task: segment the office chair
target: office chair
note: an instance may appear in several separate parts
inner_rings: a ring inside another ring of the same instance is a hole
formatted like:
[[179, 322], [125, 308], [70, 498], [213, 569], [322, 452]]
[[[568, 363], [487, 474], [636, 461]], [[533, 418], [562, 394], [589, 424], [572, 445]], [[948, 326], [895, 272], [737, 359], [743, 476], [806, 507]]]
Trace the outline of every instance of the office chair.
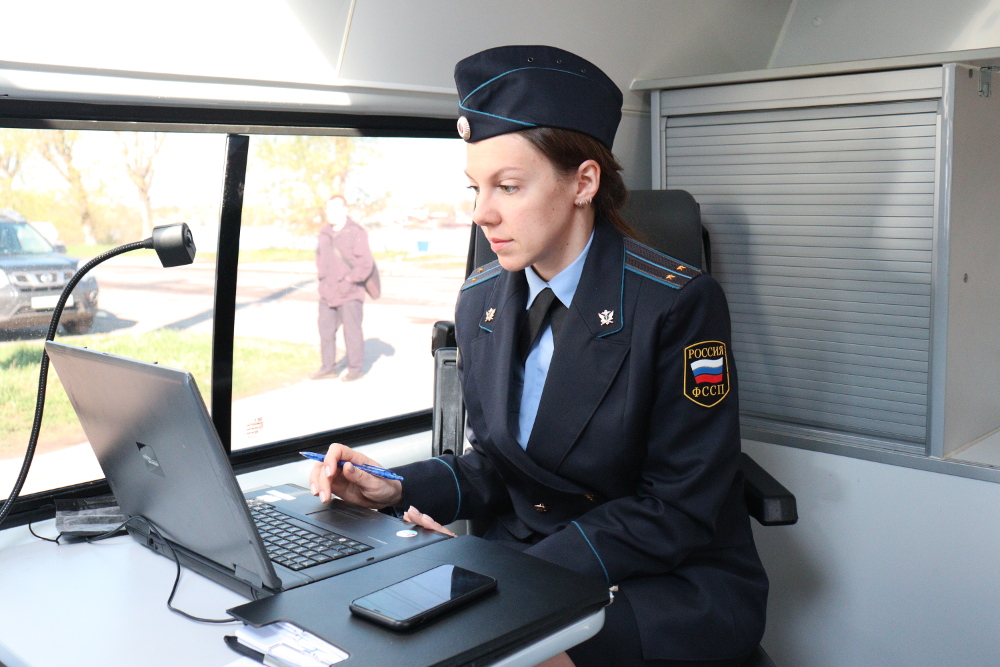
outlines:
[[[700, 206], [688, 192], [680, 190], [631, 191], [622, 215], [632, 226], [643, 243], [711, 273], [711, 244], [709, 232], [701, 223]], [[461, 454], [464, 446], [465, 411], [457, 368], [457, 347], [454, 322], [440, 321], [434, 324], [432, 334], [432, 353], [435, 359], [435, 385], [433, 413], [432, 456], [448, 453]], [[797, 507], [794, 495], [745, 453], [740, 453], [740, 466], [745, 478], [744, 498], [750, 515], [763, 526], [791, 525], [797, 522]], [[473, 224], [466, 274], [496, 258], [480, 228]], [[759, 645], [742, 667], [775, 667], [774, 663]], [[468, 530], [473, 534], [482, 534], [473, 523]]]

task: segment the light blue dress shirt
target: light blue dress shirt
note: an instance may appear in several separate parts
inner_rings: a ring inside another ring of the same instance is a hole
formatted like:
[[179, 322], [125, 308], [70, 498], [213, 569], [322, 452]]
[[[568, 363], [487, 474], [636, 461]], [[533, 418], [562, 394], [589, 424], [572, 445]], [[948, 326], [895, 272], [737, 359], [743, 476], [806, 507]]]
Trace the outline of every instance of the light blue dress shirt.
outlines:
[[[522, 448], [526, 448], [536, 417], [542, 393], [554, 350], [554, 343], [551, 323], [547, 323], [531, 349], [525, 363], [523, 387], [520, 400], [518, 441]], [[556, 297], [568, 308], [572, 301], [579, 283], [586, 258], [593, 240], [593, 232], [587, 245], [574, 261], [548, 282], [544, 281], [529, 265], [525, 270], [529, 291], [526, 308], [530, 307], [537, 295], [547, 287], [551, 288]]]

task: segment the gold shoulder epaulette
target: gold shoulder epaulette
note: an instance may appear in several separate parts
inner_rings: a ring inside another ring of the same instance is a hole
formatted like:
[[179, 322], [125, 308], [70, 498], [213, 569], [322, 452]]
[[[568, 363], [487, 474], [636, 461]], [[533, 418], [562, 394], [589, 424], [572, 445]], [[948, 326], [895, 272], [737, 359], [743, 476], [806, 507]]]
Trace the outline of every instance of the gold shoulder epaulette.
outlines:
[[702, 272], [698, 269], [671, 256], [653, 249], [630, 238], [625, 238], [625, 268], [633, 272], [674, 288], [681, 289], [694, 278], [700, 276]]
[[474, 270], [467, 279], [461, 288], [462, 291], [473, 286], [487, 281], [498, 276], [502, 270], [499, 260], [494, 261], [484, 265]]

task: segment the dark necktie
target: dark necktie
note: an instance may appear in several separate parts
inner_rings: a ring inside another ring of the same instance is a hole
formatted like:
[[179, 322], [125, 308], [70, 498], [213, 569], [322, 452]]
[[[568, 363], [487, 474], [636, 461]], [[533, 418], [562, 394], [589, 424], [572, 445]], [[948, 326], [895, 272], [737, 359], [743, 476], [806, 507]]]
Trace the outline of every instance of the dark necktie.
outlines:
[[529, 309], [527, 321], [521, 332], [519, 351], [521, 364], [524, 364], [536, 340], [543, 330], [547, 322], [551, 322], [554, 337], [558, 333], [566, 308], [555, 295], [551, 288], [547, 287], [537, 295]]

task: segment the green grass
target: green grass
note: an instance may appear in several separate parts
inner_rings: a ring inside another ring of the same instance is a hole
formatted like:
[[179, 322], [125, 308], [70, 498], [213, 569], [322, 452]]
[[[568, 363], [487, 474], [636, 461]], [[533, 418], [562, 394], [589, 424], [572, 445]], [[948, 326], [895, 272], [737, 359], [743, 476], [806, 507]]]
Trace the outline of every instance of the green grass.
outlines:
[[[211, 335], [164, 330], [136, 336], [93, 335], [72, 338], [72, 344], [190, 371], [208, 404], [211, 390], [210, 373]], [[25, 450], [34, 413], [42, 345], [34, 342], [0, 346], [0, 456]], [[317, 364], [317, 352], [312, 345], [254, 339], [236, 338], [234, 349], [234, 398], [255, 395], [305, 379]], [[82, 430], [59, 380], [50, 367], [40, 445], [57, 446], [85, 440]]]

